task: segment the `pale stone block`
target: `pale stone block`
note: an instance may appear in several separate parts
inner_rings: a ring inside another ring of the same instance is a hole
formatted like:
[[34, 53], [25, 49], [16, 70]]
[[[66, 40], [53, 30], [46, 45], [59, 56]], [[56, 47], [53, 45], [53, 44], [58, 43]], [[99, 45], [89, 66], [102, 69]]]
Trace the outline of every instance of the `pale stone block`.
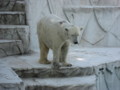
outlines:
[[3, 25], [25, 25], [26, 23], [26, 16], [24, 12], [0, 12], [0, 24]]
[[[19, 40], [20, 43], [13, 42], [15, 43], [11, 44], [13, 43], [10, 43], [4, 44], [4, 42], [3, 43], [4, 45], [1, 44], [1, 48], [4, 48], [4, 49], [8, 46], [8, 48], [5, 50], [8, 50], [10, 52], [11, 50], [11, 52], [15, 50], [16, 52], [16, 50], [22, 53], [27, 53], [29, 50], [29, 42], [30, 44], [29, 37], [29, 32], [30, 34], [29, 30], [29, 26], [23, 25], [0, 25], [0, 39], [4, 41], [5, 40], [8, 40], [9, 43], [9, 40], [14, 40], [12, 41], [17, 40]], [[9, 47], [8, 45], [6, 44], [9, 44]], [[2, 44], [2, 41], [1, 42]], [[4, 46], [5, 44], [5, 47]]]
[[19, 1], [21, 0], [0, 0], [0, 11], [25, 11], [25, 1], [23, 0]]
[[20, 40], [0, 40], [0, 57], [6, 56], [19, 54], [23, 54], [24, 53], [22, 41]]
[[23, 82], [22, 81], [13, 70], [8, 67], [4, 66], [3, 67], [3, 63], [2, 66], [0, 62], [0, 90], [24, 90]]

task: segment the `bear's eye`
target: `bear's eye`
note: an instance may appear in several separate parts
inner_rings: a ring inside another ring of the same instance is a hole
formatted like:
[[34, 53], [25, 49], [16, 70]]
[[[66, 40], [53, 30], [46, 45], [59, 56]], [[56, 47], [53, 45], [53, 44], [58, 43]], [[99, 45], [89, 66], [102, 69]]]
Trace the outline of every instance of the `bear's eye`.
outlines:
[[66, 31], [69, 31], [67, 30], [69, 29], [65, 28]]
[[80, 28], [80, 31], [84, 30], [82, 29], [84, 28]]

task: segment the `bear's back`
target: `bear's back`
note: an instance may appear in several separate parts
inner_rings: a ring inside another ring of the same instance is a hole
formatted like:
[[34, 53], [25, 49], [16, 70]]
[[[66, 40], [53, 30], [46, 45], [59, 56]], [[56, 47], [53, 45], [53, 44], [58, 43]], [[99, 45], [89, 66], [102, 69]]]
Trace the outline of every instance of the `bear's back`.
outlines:
[[55, 15], [51, 14], [51, 15], [43, 17], [42, 19], [41, 17], [41, 22], [53, 23], [57, 23], [65, 20], [63, 20], [63, 19]]

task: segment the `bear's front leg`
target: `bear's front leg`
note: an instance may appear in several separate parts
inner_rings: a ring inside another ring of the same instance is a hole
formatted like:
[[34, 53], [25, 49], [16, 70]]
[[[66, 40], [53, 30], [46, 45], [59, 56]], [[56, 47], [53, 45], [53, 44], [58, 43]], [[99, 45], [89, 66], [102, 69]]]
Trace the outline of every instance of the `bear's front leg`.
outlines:
[[66, 62], [66, 60], [68, 52], [69, 46], [69, 42], [67, 42], [62, 46], [60, 56], [60, 62], [62, 63], [62, 67], [63, 66], [71, 67], [73, 65], [71, 64]]
[[53, 57], [52, 68], [55, 69], [59, 69], [60, 67], [59, 61], [60, 49], [58, 48], [56, 49], [54, 49], [53, 52]]
[[43, 42], [41, 43], [40, 44], [40, 58], [39, 63], [44, 64], [50, 64], [51, 62], [47, 60], [47, 57], [49, 49]]

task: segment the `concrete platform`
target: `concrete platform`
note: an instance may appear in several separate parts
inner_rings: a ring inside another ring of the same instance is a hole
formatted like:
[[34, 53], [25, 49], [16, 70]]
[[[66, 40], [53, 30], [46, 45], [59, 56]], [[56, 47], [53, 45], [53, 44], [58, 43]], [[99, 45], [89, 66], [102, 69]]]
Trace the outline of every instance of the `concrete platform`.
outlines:
[[[10, 85], [9, 86], [6, 82], [5, 84], [4, 81], [6, 77], [1, 77], [0, 82], [1, 80], [1, 85], [0, 90], [2, 90], [1, 88], [5, 88], [2, 86], [8, 85], [8, 87], [14, 86], [12, 90], [14, 90], [14, 87], [18, 87], [20, 86], [23, 87], [19, 90], [64, 90], [102, 90], [102, 86], [103, 88], [107, 88], [106, 85], [113, 86], [113, 89], [115, 85], [117, 89], [115, 90], [119, 90], [119, 80], [120, 72], [119, 74], [120, 68], [120, 48], [85, 48], [71, 47], [68, 56], [68, 62], [73, 64], [73, 66], [68, 68], [66, 67], [62, 67], [58, 70], [53, 70], [51, 69], [51, 65], [47, 65], [39, 64], [38, 61], [39, 57], [39, 53], [29, 54], [30, 55], [15, 56], [11, 56], [4, 58], [0, 58], [0, 62], [2, 66], [3, 64], [8, 67], [10, 67], [15, 70], [15, 71], [22, 80], [23, 80], [24, 84], [24, 89], [22, 83], [16, 84], [17, 81], [15, 82], [17, 76], [14, 78], [15, 80], [9, 80]], [[52, 60], [52, 53], [50, 50], [49, 57], [48, 55], [49, 60]], [[3, 76], [5, 76], [12, 72], [14, 72], [10, 70], [7, 72], [6, 70], [5, 72], [7, 73]], [[0, 71], [0, 75], [4, 75], [2, 74], [1, 73], [5, 70], [2, 70], [2, 72]], [[109, 81], [115, 82], [113, 83], [109, 83]], [[3, 89], [3, 90], [7, 90], [8, 89]], [[20, 82], [19, 78], [18, 81]], [[13, 83], [14, 81], [15, 83], [15, 84]]]
[[[41, 64], [38, 63], [39, 55], [38, 53], [29, 55], [17, 56], [13, 56], [5, 58], [3, 58], [0, 60], [15, 70], [17, 74], [21, 77], [26, 78], [37, 77], [41, 78], [52, 77], [65, 77], [82, 76], [86, 76], [95, 74], [95, 67], [96, 67], [102, 64], [113, 62], [119, 62], [120, 60], [120, 48], [77, 48], [71, 47], [68, 56], [68, 62], [69, 62], [74, 65], [73, 66], [69, 68], [63, 67], [59, 70], [54, 71], [51, 69], [51, 65], [47, 65]], [[51, 60], [52, 60], [52, 54], [51, 51], [48, 58]]]

